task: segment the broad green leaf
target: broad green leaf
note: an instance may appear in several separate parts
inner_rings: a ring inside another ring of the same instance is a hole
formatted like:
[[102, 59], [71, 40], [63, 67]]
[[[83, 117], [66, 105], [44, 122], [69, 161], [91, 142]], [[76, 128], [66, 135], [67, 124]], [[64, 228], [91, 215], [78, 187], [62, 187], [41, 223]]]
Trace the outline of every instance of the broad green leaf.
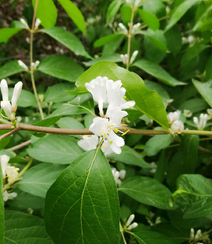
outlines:
[[155, 63], [147, 60], [142, 59], [144, 60], [140, 60], [134, 63], [133, 65], [145, 71], [145, 72], [162, 81], [166, 84], [172, 86], [183, 85], [186, 83], [181, 82], [173, 77], [165, 70], [162, 67]]
[[139, 244], [171, 244], [175, 244], [175, 242], [173, 241], [168, 237], [159, 233], [151, 231], [143, 231], [141, 232], [131, 232], [130, 234], [134, 236], [135, 237]]
[[[103, 46], [102, 55], [103, 56], [108, 56], [113, 54], [116, 55], [115, 53], [117, 49], [121, 46], [123, 39], [124, 41], [125, 36], [124, 35], [120, 35], [118, 36], [114, 39]], [[111, 61], [113, 60], [104, 59], [107, 61]], [[119, 52], [119, 56], [120, 58], [120, 54]]]
[[186, 0], [184, 1], [176, 8], [174, 12], [171, 16], [170, 20], [169, 20], [165, 30], [167, 31], [168, 30], [181, 19], [181, 18], [188, 10], [190, 8], [200, 0]]
[[40, 209], [44, 209], [44, 205], [45, 203], [44, 198], [38, 197], [22, 191], [18, 188], [14, 188], [16, 189], [12, 191], [17, 193], [17, 197], [16, 197], [12, 200], [6, 202], [8, 203], [6, 203], [10, 210], [26, 210], [30, 208], [34, 210]]
[[6, 78], [12, 75], [16, 74], [20, 72], [25, 71], [24, 68], [21, 67], [16, 60], [12, 61], [11, 61], [0, 67], [0, 79]]
[[167, 31], [166, 31], [165, 35], [167, 43], [167, 46], [168, 48], [175, 57], [176, 55], [180, 50], [182, 45], [182, 37], [180, 29], [177, 25], [174, 25], [174, 26]]
[[206, 102], [210, 105], [211, 108], [212, 106], [212, 95], [211, 97], [212, 91], [212, 80], [210, 80], [204, 83], [202, 83], [198, 81], [193, 79], [192, 81], [195, 87], [202, 96]]
[[49, 135], [45, 137], [38, 140], [34, 143], [33, 143], [32, 147], [27, 149], [28, 154], [33, 158], [42, 162], [47, 162], [57, 164], [70, 164], [74, 159], [80, 155], [83, 151], [77, 144], [77, 140], [71, 137], [72, 136], [58, 135]]
[[180, 176], [177, 182], [178, 189], [174, 192], [173, 196], [175, 200], [184, 211], [184, 218], [195, 218], [204, 217], [208, 218], [212, 221], [212, 180], [208, 179], [201, 175], [195, 174], [197, 175], [186, 175], [186, 174]]
[[100, 61], [92, 66], [79, 77], [76, 83], [77, 86], [80, 91], [87, 91], [83, 84], [90, 81], [98, 76], [106, 76], [111, 79], [115, 81], [117, 80], [121, 80], [123, 85], [127, 89], [126, 95], [128, 100], [135, 100], [135, 106], [138, 110], [154, 120], [161, 125], [166, 129], [168, 129], [168, 125], [167, 116], [163, 103], [159, 95], [155, 91], [151, 91], [146, 88], [142, 79], [136, 74], [125, 69], [120, 67], [114, 63], [106, 61]]
[[0, 161], [0, 174], [1, 172], [0, 177], [0, 243], [4, 243], [4, 231], [5, 227], [4, 212], [4, 207], [3, 192], [3, 179], [2, 175], [1, 160]]
[[169, 200], [171, 197], [171, 193], [168, 188], [155, 179], [149, 178], [150, 177], [138, 176], [134, 176], [123, 181], [119, 189], [119, 191], [123, 192], [134, 199], [142, 203], [162, 209], [173, 209], [169, 204]]
[[10, 244], [14, 243], [17, 244], [21, 243], [40, 244], [53, 244], [53, 242], [47, 233], [45, 229], [45, 227], [43, 219], [33, 215], [22, 213], [24, 212], [12, 211], [5, 211], [5, 229], [4, 244]]
[[[11, 136], [8, 136], [2, 140], [0, 140], [0, 152], [3, 148], [4, 150], [4, 148], [10, 141]], [[0, 130], [0, 136], [1, 136], [9, 132], [8, 130]]]
[[78, 77], [84, 72], [83, 68], [74, 61], [71, 59], [65, 56], [49, 56], [42, 60], [38, 68], [38, 70], [46, 74], [57, 78], [66, 80], [71, 82], [75, 82]]
[[75, 129], [84, 129], [84, 126], [76, 119], [69, 117], [64, 117], [60, 119], [57, 123], [57, 124], [60, 128]]
[[52, 117], [48, 118], [48, 117], [38, 122], [33, 124], [33, 125], [37, 126], [41, 126], [48, 127], [54, 124], [59, 120], [61, 116], [56, 116]]
[[39, 31], [47, 34], [62, 44], [68, 48], [77, 55], [81, 55], [90, 58], [90, 55], [87, 53], [82, 44], [78, 39], [76, 36], [65, 30], [61, 27], [50, 27], [52, 28], [43, 29]]
[[85, 153], [72, 162], [68, 168], [62, 172], [55, 182], [50, 188], [47, 193], [46, 200], [44, 217], [47, 231], [55, 242], [55, 243], [60, 244], [76, 243], [117, 244], [119, 243], [119, 203], [116, 185], [108, 162], [99, 148]]
[[208, 105], [207, 104], [203, 99], [199, 98], [191, 98], [193, 99], [189, 99], [181, 104], [178, 109], [182, 111], [184, 111], [184, 109], [190, 110], [192, 113], [199, 112], [208, 108]]
[[156, 0], [158, 1], [153, 0], [149, 0], [144, 2], [143, 7], [144, 10], [157, 16], [158, 18], [163, 17], [166, 15], [166, 7], [162, 2], [162, 0]]
[[104, 61], [102, 60], [106, 61], [117, 62], [122, 62], [122, 60], [120, 56], [120, 54], [114, 53], [110, 55], [105, 55], [95, 59], [89, 60], [91, 61], [83, 62], [86, 66], [90, 66], [95, 64], [96, 63], [100, 61]]
[[[17, 105], [21, 107], [28, 107], [32, 106], [37, 107], [37, 105], [35, 97], [33, 93], [29, 91], [22, 89], [21, 94], [17, 102]], [[9, 97], [12, 98], [13, 90], [13, 88], [9, 88]]]
[[108, 25], [110, 21], [117, 13], [120, 7], [123, 3], [121, 0], [114, 0], [116, 1], [112, 1], [109, 6], [107, 11], [106, 18], [106, 25]]
[[144, 149], [145, 153], [149, 156], [153, 156], [155, 155], [161, 150], [168, 146], [174, 141], [174, 137], [168, 134], [169, 135], [156, 135], [148, 140], [146, 144], [145, 145]]
[[102, 46], [118, 37], [121, 35], [123, 35], [123, 33], [115, 33], [117, 34], [113, 34], [103, 37], [102, 37], [98, 39], [94, 42], [94, 47], [98, 47]]
[[130, 23], [131, 19], [132, 12], [132, 8], [131, 7], [127, 5], [123, 5], [123, 7], [122, 5], [120, 9], [121, 19], [122, 19], [124, 23]]
[[165, 39], [163, 35], [163, 32], [160, 30], [155, 31], [155, 32], [150, 29], [147, 30], [149, 31], [146, 31], [138, 30], [136, 33], [142, 34], [146, 36], [151, 40], [154, 45], [154, 46], [163, 51], [167, 51], [168, 50], [166, 45], [165, 43]]
[[19, 182], [18, 180], [18, 187], [23, 191], [31, 194], [37, 196], [42, 197], [44, 198], [49, 188], [53, 183], [61, 172], [65, 169], [65, 166], [61, 165], [56, 165], [44, 163], [35, 166], [26, 171]]
[[[57, 17], [57, 9], [52, 0], [39, 0], [38, 2], [36, 14], [36, 18], [39, 18], [41, 21], [41, 25], [45, 28], [53, 27], [56, 23]], [[35, 8], [35, 6], [36, 0], [32, 0], [33, 7]]]
[[64, 92], [67, 90], [72, 90], [74, 89], [74, 85], [69, 83], [58, 83], [48, 88], [44, 96], [45, 100], [45, 102], [50, 102], [57, 103], [71, 101], [75, 96], [68, 94], [70, 93]]
[[157, 17], [154, 15], [142, 9], [138, 9], [138, 13], [143, 21], [144, 21], [146, 25], [154, 31], [158, 30], [160, 26], [160, 23]]
[[82, 105], [68, 104], [64, 104], [62, 105], [57, 109], [49, 116], [47, 117], [50, 118], [60, 116], [69, 115], [78, 114], [82, 114], [89, 113], [95, 116], [95, 113], [94, 115], [93, 111]]
[[58, 0], [58, 1], [63, 7], [69, 16], [74, 22], [77, 26], [82, 32], [85, 32], [85, 29], [86, 27], [84, 18], [82, 14], [76, 5], [69, 0]]
[[122, 162], [129, 165], [136, 165], [145, 168], [151, 168], [150, 164], [149, 164], [144, 160], [142, 155], [126, 145], [121, 148], [122, 150], [121, 154], [116, 154], [114, 153], [109, 155], [108, 158], [111, 159]]
[[21, 30], [23, 28], [3, 28], [1, 29], [0, 30], [0, 43], [2, 42], [7, 43], [10, 38], [11, 37]]

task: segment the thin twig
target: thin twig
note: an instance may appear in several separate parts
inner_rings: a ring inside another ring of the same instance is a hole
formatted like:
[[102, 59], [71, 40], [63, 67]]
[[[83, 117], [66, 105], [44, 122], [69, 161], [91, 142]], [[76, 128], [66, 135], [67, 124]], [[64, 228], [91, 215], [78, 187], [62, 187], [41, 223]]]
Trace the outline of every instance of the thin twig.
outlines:
[[8, 151], [14, 151], [26, 146], [30, 144], [31, 142], [31, 140], [27, 140], [29, 141], [26, 141], [22, 143], [20, 143], [20, 144], [10, 148], [6, 149]]
[[124, 244], [127, 244], [125, 237], [123, 232], [124, 232], [123, 228], [120, 222], [119, 221], [120, 231], [122, 236], [123, 242], [124, 240]]
[[[13, 130], [5, 134], [0, 137], [0, 141], [11, 135], [20, 130], [20, 127], [18, 127]], [[11, 128], [11, 125], [10, 126]]]

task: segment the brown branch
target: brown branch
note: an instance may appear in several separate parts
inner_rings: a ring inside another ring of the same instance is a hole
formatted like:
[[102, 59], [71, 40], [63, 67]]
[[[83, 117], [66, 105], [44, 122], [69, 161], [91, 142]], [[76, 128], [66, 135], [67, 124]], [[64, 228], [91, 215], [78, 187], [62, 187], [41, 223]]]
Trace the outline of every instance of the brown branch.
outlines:
[[[0, 141], [11, 135], [20, 130], [20, 127], [18, 127], [13, 130], [5, 134], [0, 137]], [[11, 127], [10, 124], [9, 126]]]

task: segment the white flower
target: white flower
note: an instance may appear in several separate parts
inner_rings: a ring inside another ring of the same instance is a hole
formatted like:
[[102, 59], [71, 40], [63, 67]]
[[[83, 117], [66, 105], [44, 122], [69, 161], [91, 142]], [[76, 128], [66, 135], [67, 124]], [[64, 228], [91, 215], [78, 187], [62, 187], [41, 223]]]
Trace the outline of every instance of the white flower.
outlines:
[[98, 104], [99, 109], [100, 113], [100, 115], [103, 115], [103, 104], [106, 103], [106, 81], [108, 81], [108, 79], [109, 78], [105, 77], [98, 76], [98, 77], [94, 79], [90, 82], [85, 84], [86, 89], [92, 94], [94, 101], [96, 101]]
[[113, 151], [110, 146], [110, 143], [106, 140], [105, 139], [102, 145], [101, 149], [105, 156], [107, 156], [113, 153]]
[[93, 119], [93, 123], [90, 125], [89, 130], [95, 134], [95, 135], [100, 136], [106, 135], [110, 130], [111, 128], [110, 129], [110, 124], [108, 120], [109, 119], [104, 118], [96, 117]]
[[15, 114], [17, 107], [16, 103], [21, 93], [23, 83], [20, 81], [16, 84], [13, 91], [12, 100], [12, 104], [9, 102], [8, 97], [8, 88], [6, 80], [2, 79], [4, 80], [1, 80], [1, 90], [3, 101], [1, 101], [1, 106], [7, 116], [11, 121], [15, 120]]
[[135, 222], [132, 223], [133, 219], [134, 221], [135, 215], [133, 214], [131, 214], [126, 223], [126, 226], [128, 230], [131, 230], [137, 227], [139, 225]]
[[20, 20], [23, 25], [24, 25], [26, 29], [29, 29], [29, 27], [26, 21], [22, 18]]
[[126, 175], [126, 171], [125, 170], [121, 170], [120, 172], [115, 169], [117, 168], [112, 168], [112, 173], [114, 177], [116, 183], [118, 187], [120, 186]]
[[134, 223], [130, 225], [130, 226], [126, 229], [131, 230], [137, 227], [138, 225], [138, 223], [134, 222]]
[[192, 116], [192, 112], [189, 110], [184, 109], [184, 113], [183, 113], [185, 117], [189, 118], [190, 117]]
[[12, 106], [12, 111], [14, 112], [16, 111], [18, 98], [19, 98], [22, 90], [23, 83], [20, 81], [14, 86], [14, 88], [11, 102]]
[[91, 149], [96, 149], [98, 142], [98, 136], [96, 135], [92, 135], [90, 136], [83, 136], [83, 139], [79, 141], [78, 140], [78, 145], [86, 151], [93, 150]]
[[129, 226], [132, 222], [134, 220], [135, 216], [134, 214], [131, 214], [126, 223], [126, 226]]
[[39, 65], [40, 61], [37, 60], [34, 64], [34, 62], [31, 63], [31, 70], [36, 70], [37, 66]]
[[38, 17], [35, 22], [35, 29], [37, 29], [41, 23], [41, 21]]
[[141, 24], [140, 23], [136, 23], [138, 24], [133, 25], [131, 32], [133, 35], [134, 35], [139, 28]]
[[17, 195], [17, 193], [13, 192], [14, 193], [9, 193], [6, 191], [4, 191], [3, 194], [3, 200], [5, 201], [15, 198]]
[[134, 61], [138, 53], [138, 50], [134, 51], [130, 60], [130, 64], [132, 64]]
[[110, 109], [108, 106], [107, 113], [106, 115], [109, 117], [109, 122], [114, 129], [117, 127], [120, 127], [121, 123], [123, 117], [127, 116], [129, 114], [125, 111], [122, 111], [120, 107], [115, 107]]
[[2, 155], [1, 157], [0, 155], [1, 168], [2, 170], [2, 174], [3, 180], [6, 176], [6, 170], [8, 162], [10, 159], [10, 157], [6, 155]]
[[7, 166], [6, 168], [6, 172], [8, 179], [8, 183], [11, 184], [15, 181], [17, 180], [18, 176], [18, 172], [17, 172], [19, 169], [13, 166]]
[[179, 135], [184, 128], [184, 123], [183, 125], [182, 121], [178, 120], [175, 120], [171, 126], [169, 130], [172, 135], [175, 135], [177, 132]]
[[193, 121], [195, 125], [196, 125], [198, 130], [203, 130], [205, 128], [207, 121], [209, 118], [208, 114], [205, 114], [201, 113], [200, 116], [200, 121], [197, 117], [193, 117]]
[[123, 54], [125, 55], [121, 54], [120, 56], [122, 60], [123, 64], [127, 64], [128, 62], [128, 54]]
[[27, 71], [28, 71], [28, 67], [27, 66], [23, 61], [19, 60], [18, 61], [19, 66], [20, 66], [26, 70]]
[[119, 176], [121, 180], [124, 180], [126, 176], [126, 170], [121, 170]]
[[128, 31], [126, 27], [125, 27], [123, 23], [119, 23], [119, 27], [120, 27], [122, 31], [123, 29], [124, 34], [127, 35], [128, 35]]
[[181, 111], [178, 110], [174, 112], [170, 112], [167, 117], [169, 122], [170, 122], [170, 123], [175, 121], [178, 120], [179, 120], [181, 112]]

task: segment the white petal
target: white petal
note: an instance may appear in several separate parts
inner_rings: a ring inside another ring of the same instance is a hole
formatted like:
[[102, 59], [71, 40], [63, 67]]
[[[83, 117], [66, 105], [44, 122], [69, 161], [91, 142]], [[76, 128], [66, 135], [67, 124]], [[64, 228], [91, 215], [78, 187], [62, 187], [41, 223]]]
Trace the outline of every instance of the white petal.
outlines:
[[127, 116], [129, 114], [125, 111], [122, 111], [120, 107], [116, 107], [111, 109], [108, 106], [107, 112], [107, 116], [108, 116], [110, 120], [109, 119], [110, 123], [114, 126], [112, 127], [119, 127], [121, 123], [123, 117]]
[[11, 102], [12, 104], [12, 109], [14, 110], [16, 106], [18, 98], [19, 98], [22, 90], [23, 83], [20, 81], [14, 86], [14, 88]]
[[1, 101], [1, 106], [7, 116], [10, 120], [14, 120], [15, 118], [13, 114], [12, 113], [12, 106], [9, 101]]
[[8, 101], [9, 100], [8, 97], [8, 88], [7, 81], [4, 79], [2, 79], [1, 82], [1, 91], [3, 100], [2, 98], [3, 101]]
[[94, 133], [94, 134], [98, 136], [102, 135], [103, 136], [108, 133], [109, 130], [110, 132], [110, 125], [108, 119], [104, 118], [97, 117], [93, 119], [93, 123], [90, 125], [89, 130]]
[[13, 166], [7, 166], [6, 169], [6, 173], [8, 177], [8, 182], [11, 183], [12, 183], [17, 180], [18, 176], [18, 172], [17, 172], [19, 169]]
[[8, 162], [10, 159], [10, 157], [6, 155], [2, 155], [1, 157], [0, 155], [0, 161], [1, 163], [2, 175], [4, 179], [6, 175], [6, 169]]
[[93, 150], [91, 149], [96, 149], [98, 142], [98, 136], [94, 135], [90, 136], [88, 136], [83, 138], [82, 140], [78, 141], [78, 145], [86, 151]]
[[19, 60], [18, 61], [19, 66], [20, 66], [26, 70], [27, 72], [28, 68], [27, 66], [23, 61]]

